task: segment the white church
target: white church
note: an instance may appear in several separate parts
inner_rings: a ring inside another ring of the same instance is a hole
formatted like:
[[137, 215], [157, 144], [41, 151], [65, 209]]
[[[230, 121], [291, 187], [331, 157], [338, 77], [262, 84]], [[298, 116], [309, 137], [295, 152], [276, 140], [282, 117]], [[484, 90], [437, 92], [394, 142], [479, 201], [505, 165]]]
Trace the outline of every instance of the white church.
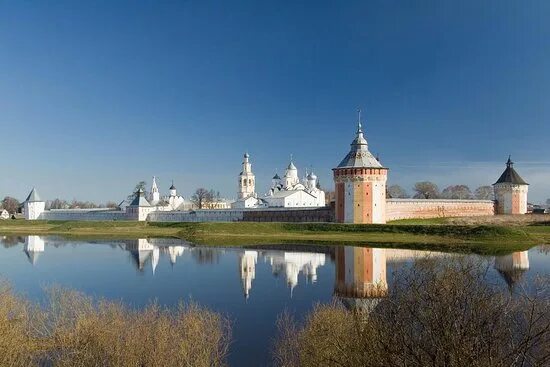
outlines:
[[273, 177], [271, 186], [266, 194], [262, 196], [257, 195], [255, 188], [255, 176], [252, 171], [249, 154], [245, 153], [241, 171], [238, 181], [238, 199], [230, 205], [233, 209], [256, 208], [298, 208], [321, 207], [325, 206], [325, 192], [319, 188], [317, 182], [317, 177], [312, 171], [307, 173], [303, 180], [300, 180], [297, 168], [291, 158], [289, 163], [282, 178], [277, 174]]

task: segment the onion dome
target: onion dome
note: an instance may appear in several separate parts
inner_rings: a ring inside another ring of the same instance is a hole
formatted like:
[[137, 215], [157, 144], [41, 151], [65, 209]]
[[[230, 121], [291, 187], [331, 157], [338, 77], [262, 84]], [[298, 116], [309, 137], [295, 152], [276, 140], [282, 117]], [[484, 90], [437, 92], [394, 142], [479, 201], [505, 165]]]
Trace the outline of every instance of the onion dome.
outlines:
[[312, 172], [311, 172], [307, 175], [307, 179], [310, 180], [316, 180], [317, 178], [317, 176]]
[[280, 177], [276, 172], [275, 177], [274, 175], [272, 179], [275, 180], [280, 180]]

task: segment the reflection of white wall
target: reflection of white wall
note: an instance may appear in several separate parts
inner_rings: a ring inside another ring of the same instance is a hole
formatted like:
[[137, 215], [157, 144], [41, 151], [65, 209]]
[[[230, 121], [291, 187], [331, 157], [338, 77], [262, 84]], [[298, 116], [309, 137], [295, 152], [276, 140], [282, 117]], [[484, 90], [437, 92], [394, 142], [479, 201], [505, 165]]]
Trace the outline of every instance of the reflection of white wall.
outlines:
[[280, 251], [267, 251], [264, 256], [269, 262], [272, 268], [273, 273], [285, 273], [286, 281], [292, 290], [298, 283], [298, 276], [301, 271], [311, 282], [316, 282], [317, 278], [317, 267], [325, 265], [325, 254], [319, 253], [284, 252]]
[[32, 265], [36, 264], [40, 254], [44, 251], [44, 240], [39, 236], [31, 235], [33, 236], [27, 236], [25, 240], [24, 251]]

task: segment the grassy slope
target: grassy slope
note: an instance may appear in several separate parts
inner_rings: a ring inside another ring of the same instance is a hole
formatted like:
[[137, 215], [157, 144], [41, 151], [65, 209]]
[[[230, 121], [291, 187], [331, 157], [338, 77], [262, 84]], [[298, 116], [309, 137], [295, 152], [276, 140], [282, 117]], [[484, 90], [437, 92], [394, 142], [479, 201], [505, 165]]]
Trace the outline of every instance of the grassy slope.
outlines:
[[37, 221], [10, 220], [0, 222], [0, 234], [55, 234], [74, 237], [93, 238], [107, 237], [126, 238], [155, 237], [177, 237], [204, 244], [221, 245], [275, 244], [286, 243], [305, 243], [390, 246], [395, 247], [424, 248], [453, 251], [471, 251], [479, 253], [496, 253], [523, 250], [542, 243], [550, 243], [550, 226], [518, 226], [510, 227], [486, 225], [449, 225], [440, 220], [411, 221], [399, 224], [377, 225], [357, 225], [326, 223], [253, 223], [249, 222], [231, 223], [152, 223], [129, 221], [101, 222], [53, 221]]

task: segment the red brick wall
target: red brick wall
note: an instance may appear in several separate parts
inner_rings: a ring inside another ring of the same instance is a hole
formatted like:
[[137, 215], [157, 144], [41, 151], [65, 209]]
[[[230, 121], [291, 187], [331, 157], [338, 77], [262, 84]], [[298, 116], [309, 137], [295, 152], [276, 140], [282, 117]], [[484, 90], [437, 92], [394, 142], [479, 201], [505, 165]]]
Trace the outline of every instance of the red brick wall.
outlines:
[[451, 217], [470, 216], [484, 216], [495, 215], [495, 205], [493, 201], [475, 200], [428, 200], [406, 199], [388, 199], [386, 203], [386, 215], [387, 221], [402, 219], [423, 218]]

